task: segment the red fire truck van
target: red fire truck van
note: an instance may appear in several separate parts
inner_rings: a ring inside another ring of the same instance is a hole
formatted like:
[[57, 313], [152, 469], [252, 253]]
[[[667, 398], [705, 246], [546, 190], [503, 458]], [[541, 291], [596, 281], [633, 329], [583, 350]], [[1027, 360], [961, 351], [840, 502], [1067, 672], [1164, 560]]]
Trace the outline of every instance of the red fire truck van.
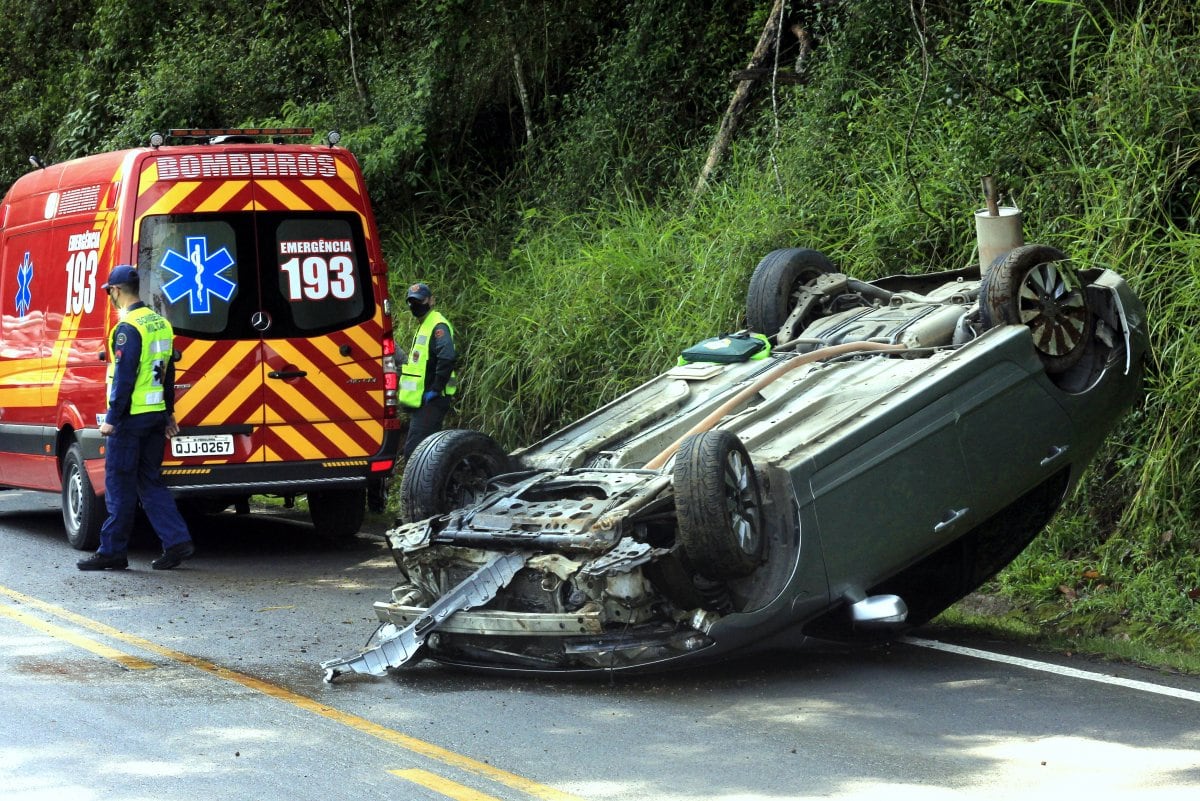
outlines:
[[182, 431], [167, 443], [162, 473], [184, 508], [213, 509], [244, 505], [251, 495], [306, 496], [313, 522], [322, 534], [351, 537], [363, 523], [367, 484], [390, 475], [401, 442], [392, 318], [379, 235], [358, 164], [332, 132], [322, 145], [285, 143], [290, 136], [313, 137], [307, 129], [241, 129], [233, 130], [173, 130], [168, 137], [154, 135], [149, 147], [96, 155], [33, 170], [16, 181], [0, 205], [0, 486], [59, 492], [68, 539], [77, 549], [94, 549], [103, 517], [103, 440], [97, 431], [106, 409], [107, 337], [118, 319], [100, 287], [114, 264], [136, 265], [143, 302], [170, 320], [175, 330], [176, 416]]

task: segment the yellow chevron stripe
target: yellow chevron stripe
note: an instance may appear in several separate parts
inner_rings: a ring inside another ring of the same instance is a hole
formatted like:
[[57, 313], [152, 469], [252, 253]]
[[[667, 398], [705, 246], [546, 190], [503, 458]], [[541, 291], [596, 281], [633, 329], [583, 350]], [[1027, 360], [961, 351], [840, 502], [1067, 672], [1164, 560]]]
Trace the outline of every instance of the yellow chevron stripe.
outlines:
[[[323, 394], [330, 398], [350, 419], [366, 418], [371, 416], [361, 405], [340, 386], [329, 380], [313, 381], [323, 390]], [[271, 341], [271, 347], [282, 357], [290, 362], [297, 364], [311, 364], [313, 360], [288, 342], [283, 340]], [[323, 417], [323, 415], [314, 415], [310, 412], [305, 412], [306, 417]], [[293, 394], [299, 395], [299, 384]], [[281, 386], [280, 396], [286, 394]], [[289, 401], [289, 405], [297, 406]]]
[[[149, 208], [145, 210], [139, 219], [143, 219], [148, 216], [172, 213], [176, 208], [188, 195], [199, 187], [201, 183], [193, 181], [189, 182], [180, 181], [172, 185], [170, 189], [165, 193]], [[143, 173], [143, 183], [145, 177], [145, 173]]]
[[[342, 210], [354, 210], [354, 204], [347, 200], [344, 195], [334, 190], [330, 184], [326, 182], [307, 182], [307, 187], [321, 197], [332, 208]], [[363, 229], [366, 230], [368, 226], [363, 225]]]
[[[187, 392], [181, 393], [176, 405], [178, 415], [182, 417], [190, 412], [202, 401], [215, 392], [226, 393], [222, 403], [200, 423], [209, 422], [219, 423], [234, 422], [258, 422], [258, 415], [252, 415], [248, 420], [234, 421], [227, 419], [233, 409], [242, 404], [246, 398], [259, 394], [262, 378], [260, 367], [253, 369], [232, 389], [220, 386], [223, 379], [227, 379], [239, 362], [252, 356], [259, 343], [252, 341], [241, 341], [230, 344], [221, 343], [221, 347], [229, 347], [228, 352], [202, 376], [197, 378], [188, 373], [186, 378], [194, 383]], [[182, 366], [200, 361], [213, 345], [197, 342], [188, 346], [183, 355]]]
[[[315, 451], [308, 437], [298, 429], [287, 425], [276, 425], [271, 427], [274, 435], [308, 459], [329, 459], [331, 454]], [[371, 455], [375, 451], [366, 449], [343, 436], [342, 424], [334, 423], [322, 423], [311, 426], [334, 443], [343, 442], [339, 447], [342, 452], [336, 457], [340, 460]], [[374, 433], [374, 441], [382, 442], [383, 428], [381, 423], [358, 426], [365, 431]], [[267, 458], [268, 461], [283, 461], [272, 452]], [[334, 462], [326, 461], [325, 466], [334, 466]], [[356, 463], [340, 462], [348, 466]]]
[[203, 212], [222, 211], [231, 198], [241, 191], [248, 185], [250, 181], [222, 181], [218, 188], [210, 197], [197, 207], [196, 212]]
[[54, 394], [52, 407], [57, 407], [57, 400], [62, 378], [65, 374], [72, 344], [78, 331], [83, 315], [64, 315], [58, 338], [53, 345], [49, 362], [54, 367], [49, 378], [51, 388]]
[[[372, 354], [381, 353], [381, 342], [366, 330], [366, 326], [361, 325], [357, 325], [346, 331], [350, 338], [361, 351], [368, 354]], [[382, 325], [377, 330], [382, 331]]]
[[[382, 436], [382, 424], [374, 420], [345, 420], [336, 422], [320, 423], [311, 423], [313, 427], [322, 432], [326, 437], [335, 442], [341, 440], [341, 435], [351, 430], [356, 429], [372, 440], [379, 441]], [[272, 430], [286, 440], [286, 433], [290, 431], [290, 426], [279, 421], [273, 421]], [[360, 446], [343, 444], [341, 455], [351, 455], [358, 452], [366, 453]]]
[[346, 185], [356, 196], [360, 196], [358, 185], [358, 180], [348, 162], [338, 158], [337, 162], [338, 178], [342, 180]]
[[154, 184], [158, 181], [157, 161], [151, 161], [149, 162], [143, 162], [143, 167], [138, 188], [138, 192], [139, 196], [145, 192]]
[[259, 180], [256, 188], [265, 192], [283, 204], [287, 208], [293, 210], [311, 210], [310, 204], [302, 200], [289, 189], [283, 182], [275, 180]]
[[306, 438], [296, 433], [294, 429], [289, 428], [283, 429], [273, 426], [272, 433], [296, 451], [301, 458], [308, 460], [316, 460], [329, 455]]
[[[327, 453], [320, 449], [289, 425], [285, 424], [268, 408], [269, 422], [272, 426], [272, 431], [291, 447], [308, 458], [313, 459], [334, 456], [346, 456], [357, 455], [364, 452], [361, 446], [357, 445], [340, 424], [318, 424], [313, 426], [329, 439], [337, 453]], [[315, 415], [305, 414], [301, 416], [308, 418], [324, 416], [319, 413]], [[296, 404], [291, 408], [299, 410]], [[298, 392], [294, 397], [299, 398]]]
[[352, 362], [341, 366], [348, 378], [357, 380], [368, 379], [371, 377], [371, 372], [365, 365], [359, 362]]
[[[261, 394], [262, 380], [261, 372], [256, 368], [243, 377], [239, 382], [211, 412], [205, 419], [216, 422], [245, 423], [255, 423], [260, 421], [262, 417], [262, 398]], [[236, 408], [241, 405], [248, 398], [254, 398], [257, 402], [245, 418], [238, 420], [232, 416]]]

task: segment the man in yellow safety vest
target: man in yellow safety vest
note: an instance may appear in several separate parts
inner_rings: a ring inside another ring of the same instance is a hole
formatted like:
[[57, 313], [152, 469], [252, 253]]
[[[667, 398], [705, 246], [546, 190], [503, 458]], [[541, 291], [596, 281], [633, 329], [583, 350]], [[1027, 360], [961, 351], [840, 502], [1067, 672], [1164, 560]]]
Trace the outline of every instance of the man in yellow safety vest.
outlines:
[[139, 275], [131, 265], [116, 265], [103, 286], [121, 318], [112, 331], [108, 352], [108, 409], [98, 432], [105, 437], [105, 497], [108, 515], [100, 530], [100, 545], [95, 555], [76, 563], [80, 571], [121, 570], [128, 567], [127, 547], [138, 500], [163, 545], [163, 553], [150, 564], [155, 569], [172, 569], [194, 553], [192, 539], [161, 474], [166, 438], [179, 432], [173, 411], [174, 394], [173, 331], [169, 322], [149, 308], [139, 299]]
[[416, 283], [409, 287], [406, 299], [411, 312], [418, 321], [418, 327], [412, 344], [401, 367], [399, 403], [410, 410], [409, 428], [403, 450], [403, 457], [407, 460], [423, 439], [440, 429], [450, 407], [451, 401], [457, 390], [457, 376], [454, 368], [457, 357], [452, 326], [440, 312], [433, 310], [434, 298], [430, 289], [425, 283]]

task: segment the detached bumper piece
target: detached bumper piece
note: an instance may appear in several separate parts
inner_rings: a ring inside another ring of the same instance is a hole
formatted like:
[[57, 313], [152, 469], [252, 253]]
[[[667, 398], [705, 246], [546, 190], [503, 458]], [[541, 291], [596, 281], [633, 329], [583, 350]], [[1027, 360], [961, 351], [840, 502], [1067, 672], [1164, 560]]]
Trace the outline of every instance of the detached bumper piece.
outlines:
[[321, 662], [325, 682], [332, 682], [337, 676], [347, 673], [359, 673], [377, 676], [384, 676], [388, 668], [401, 667], [415, 658], [429, 635], [455, 613], [483, 605], [493, 599], [501, 589], [505, 587], [525, 564], [530, 554], [521, 552], [499, 554], [429, 607], [422, 616], [402, 628], [387, 623], [380, 629], [380, 640], [377, 645], [355, 656]]

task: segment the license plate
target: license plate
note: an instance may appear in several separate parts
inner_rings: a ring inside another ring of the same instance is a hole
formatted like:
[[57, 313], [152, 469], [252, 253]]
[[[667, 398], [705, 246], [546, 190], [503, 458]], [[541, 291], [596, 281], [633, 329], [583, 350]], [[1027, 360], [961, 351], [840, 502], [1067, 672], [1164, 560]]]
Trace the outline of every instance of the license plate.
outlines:
[[234, 454], [233, 434], [212, 434], [204, 435], [176, 436], [171, 438], [171, 452], [174, 457], [216, 456], [225, 456]]

